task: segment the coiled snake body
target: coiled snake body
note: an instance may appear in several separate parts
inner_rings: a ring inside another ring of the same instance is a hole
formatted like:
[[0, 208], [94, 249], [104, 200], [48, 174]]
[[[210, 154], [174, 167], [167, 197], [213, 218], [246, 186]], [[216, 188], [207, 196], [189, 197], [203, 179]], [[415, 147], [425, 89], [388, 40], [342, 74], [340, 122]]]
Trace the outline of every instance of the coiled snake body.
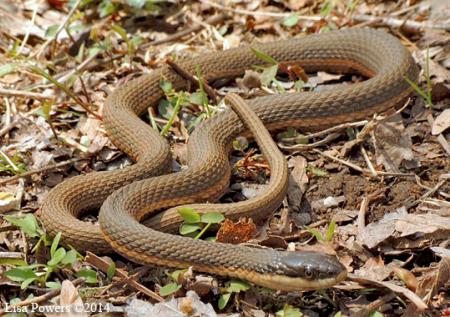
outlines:
[[[327, 287], [345, 278], [345, 269], [334, 257], [314, 252], [286, 252], [195, 240], [157, 231], [172, 231], [177, 228], [180, 220], [174, 207], [190, 203], [201, 212], [213, 209], [224, 213], [227, 217], [238, 218], [244, 215], [262, 219], [279, 206], [285, 193], [283, 164], [278, 164], [279, 171], [270, 171], [274, 175], [280, 175], [281, 179], [271, 180], [272, 185], [262, 197], [233, 204], [197, 204], [217, 200], [227, 189], [231, 172], [226, 151], [234, 138], [247, 130], [235, 112], [226, 110], [205, 121], [191, 135], [188, 145], [188, 169], [174, 174], [158, 176], [169, 171], [171, 156], [167, 142], [138, 117], [150, 106], [155, 105], [164, 94], [159, 85], [161, 76], [172, 82], [175, 89], [184, 89], [187, 83], [167, 66], [148, 74], [119, 87], [107, 100], [104, 109], [104, 125], [113, 143], [129, 155], [137, 163], [121, 170], [93, 173], [74, 177], [60, 184], [50, 191], [41, 209], [41, 220], [50, 235], [61, 231], [63, 242], [81, 250], [91, 250], [95, 252], [110, 252], [111, 248], [136, 262], [177, 267], [193, 266], [196, 270], [246, 279], [263, 286], [285, 290], [311, 289]], [[382, 31], [367, 29], [349, 29], [272, 43], [252, 45], [280, 62], [296, 62], [308, 72], [323, 70], [334, 72], [358, 72], [370, 78], [366, 81], [320, 92], [290, 93], [247, 100], [248, 104], [269, 130], [290, 126], [312, 130], [364, 118], [399, 104], [412, 92], [404, 77], [415, 81], [419, 73], [409, 53], [398, 40]], [[180, 67], [195, 74], [197, 66], [205, 80], [239, 76], [251, 66], [263, 64], [248, 47], [243, 47], [204, 55], [179, 62]], [[100, 227], [78, 220], [86, 211], [100, 207]], [[151, 229], [138, 222], [143, 220]], [[166, 211], [153, 215], [160, 210]]]

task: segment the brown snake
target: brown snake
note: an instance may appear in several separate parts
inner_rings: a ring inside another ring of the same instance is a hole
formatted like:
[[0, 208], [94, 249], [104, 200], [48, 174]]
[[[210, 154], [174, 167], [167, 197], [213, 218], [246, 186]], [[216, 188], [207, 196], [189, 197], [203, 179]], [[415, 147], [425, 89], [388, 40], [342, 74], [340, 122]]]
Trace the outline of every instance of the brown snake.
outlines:
[[[345, 271], [335, 257], [314, 252], [286, 252], [196, 240], [157, 231], [173, 231], [181, 223], [175, 207], [188, 203], [201, 212], [213, 209], [235, 219], [245, 215], [258, 219], [265, 218], [280, 205], [286, 190], [281, 181], [270, 183], [276, 185], [256, 199], [230, 204], [197, 204], [217, 200], [228, 188], [231, 170], [228, 160], [229, 145], [236, 136], [245, 132], [246, 128], [235, 112], [226, 110], [205, 121], [191, 135], [188, 145], [189, 168], [173, 174], [156, 176], [168, 172], [171, 162], [169, 146], [160, 136], [138, 117], [165, 95], [159, 85], [161, 76], [172, 82], [175, 89], [186, 89], [186, 82], [168, 67], [163, 67], [121, 86], [108, 98], [104, 108], [104, 124], [113, 143], [133, 158], [136, 164], [120, 170], [92, 173], [71, 178], [55, 187], [48, 195], [41, 209], [41, 220], [50, 235], [61, 231], [63, 242], [81, 250], [91, 250], [95, 252], [110, 252], [111, 248], [135, 262], [180, 267], [193, 266], [195, 270], [245, 279], [267, 287], [285, 290], [310, 289], [328, 287], [345, 277]], [[349, 29], [272, 43], [252, 45], [280, 62], [291, 62], [301, 65], [308, 73], [320, 70], [343, 73], [359, 73], [370, 78], [363, 82], [322, 91], [264, 96], [246, 101], [269, 130], [290, 126], [300, 127], [305, 130], [314, 130], [346, 122], [362, 119], [400, 104], [412, 92], [404, 77], [416, 81], [418, 70], [406, 48], [395, 38], [382, 31], [367, 29]], [[234, 49], [213, 53], [178, 62], [181, 67], [194, 74], [197, 66], [205, 79], [209, 81], [225, 77], [236, 77], [252, 66], [265, 64], [253, 54], [247, 45]], [[100, 227], [78, 220], [85, 212], [100, 207]], [[138, 222], [143, 221], [151, 229]]]

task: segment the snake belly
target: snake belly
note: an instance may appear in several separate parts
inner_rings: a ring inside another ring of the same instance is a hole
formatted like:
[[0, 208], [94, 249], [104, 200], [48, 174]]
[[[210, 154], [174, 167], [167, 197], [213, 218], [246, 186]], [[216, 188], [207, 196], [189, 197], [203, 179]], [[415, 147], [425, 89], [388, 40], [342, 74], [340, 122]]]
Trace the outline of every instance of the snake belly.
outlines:
[[[230, 176], [227, 148], [235, 137], [246, 132], [246, 128], [234, 111], [226, 110], [203, 122], [191, 135], [188, 145], [188, 169], [171, 175], [155, 176], [169, 171], [170, 151], [165, 141], [138, 117], [150, 106], [155, 105], [164, 95], [159, 83], [163, 75], [177, 90], [186, 88], [186, 81], [168, 67], [161, 67], [150, 74], [142, 76], [125, 84], [108, 97], [104, 109], [104, 125], [113, 143], [136, 161], [134, 165], [120, 170], [87, 174], [71, 178], [51, 190], [40, 211], [42, 223], [50, 234], [62, 233], [62, 241], [80, 250], [93, 250], [99, 253], [114, 250], [136, 262], [181, 267], [193, 266], [200, 271], [243, 278], [265, 286], [283, 289], [315, 288], [327, 286], [330, 267], [327, 256], [298, 252], [281, 252], [270, 249], [259, 249], [194, 240], [153, 230], [171, 230], [178, 225], [180, 220], [173, 207], [190, 204], [202, 211], [211, 207], [196, 203], [217, 200], [227, 189]], [[291, 62], [301, 65], [307, 73], [322, 70], [341, 73], [357, 72], [368, 77], [367, 81], [318, 92], [290, 93], [260, 97], [248, 100], [248, 104], [269, 130], [292, 126], [308, 130], [315, 130], [350, 121], [360, 120], [398, 105], [404, 101], [412, 91], [405, 78], [416, 81], [418, 70], [408, 50], [394, 37], [382, 31], [369, 29], [348, 29], [277, 42], [251, 45], [281, 62]], [[240, 76], [253, 65], [264, 65], [246, 45], [235, 49], [201, 55], [195, 58], [177, 62], [186, 72], [195, 73], [197, 67], [205, 79], [209, 81], [221, 78]], [[214, 204], [214, 209], [223, 212], [230, 217], [241, 217], [244, 213], [256, 217], [267, 216], [279, 203], [270, 188], [266, 194], [271, 198], [253, 205], [252, 199], [243, 203], [239, 210]], [[78, 220], [85, 212], [102, 206], [100, 217], [101, 232], [98, 226]], [[138, 222], [147, 218], [145, 222], [151, 229]]]

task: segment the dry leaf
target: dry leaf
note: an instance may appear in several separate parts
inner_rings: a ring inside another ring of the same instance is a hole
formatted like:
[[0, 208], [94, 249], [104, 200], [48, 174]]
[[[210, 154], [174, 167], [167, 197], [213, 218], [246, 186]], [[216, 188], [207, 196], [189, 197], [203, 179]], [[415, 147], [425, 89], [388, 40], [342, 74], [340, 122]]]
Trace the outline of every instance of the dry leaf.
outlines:
[[62, 283], [60, 296], [58, 305], [63, 308], [63, 312], [57, 313], [45, 313], [45, 316], [50, 317], [86, 317], [90, 316], [90, 313], [86, 312], [85, 307], [81, 298], [78, 293], [77, 289], [70, 280], [64, 280]]
[[410, 236], [423, 236], [426, 234], [430, 235], [439, 233], [444, 234], [450, 234], [450, 218], [446, 217], [442, 217], [438, 215], [429, 213], [427, 214], [408, 214], [403, 207], [395, 212], [386, 215], [378, 222], [371, 223], [362, 230], [362, 234], [359, 238], [368, 248], [373, 248], [390, 238], [394, 238]]
[[450, 127], [450, 109], [446, 109], [439, 115], [435, 118], [432, 128], [432, 133], [433, 135], [437, 135], [441, 133]]
[[243, 218], [236, 223], [228, 219], [223, 222], [217, 234], [217, 241], [226, 243], [237, 244], [249, 241], [255, 236], [257, 231], [256, 227], [251, 218], [247, 219]]
[[406, 285], [410, 290], [415, 292], [418, 286], [418, 282], [415, 276], [409, 271], [403, 268], [399, 267], [393, 267], [393, 271]]
[[377, 157], [377, 164], [383, 164], [387, 171], [392, 172], [400, 172], [399, 166], [403, 166], [407, 168], [414, 168], [420, 166], [412, 151], [412, 142], [410, 136], [405, 132], [405, 128], [401, 119], [400, 115], [395, 115], [385, 122], [380, 123], [375, 129], [374, 134]]
[[187, 298], [190, 302], [193, 316], [211, 317], [218, 317], [210, 303], [206, 304], [202, 302], [197, 294], [192, 291], [188, 291], [185, 298], [174, 298], [166, 302], [158, 303], [154, 305], [142, 300], [137, 299], [133, 299], [124, 309], [126, 316], [131, 317], [153, 316], [176, 317], [185, 316], [180, 308], [182, 308], [181, 304], [186, 302]]
[[296, 211], [300, 210], [303, 194], [306, 190], [307, 184], [309, 181], [306, 170], [307, 162], [305, 158], [301, 156], [296, 156], [291, 158], [288, 162], [289, 166], [294, 166], [290, 174], [289, 181], [287, 196], [288, 198], [289, 206], [292, 210]]

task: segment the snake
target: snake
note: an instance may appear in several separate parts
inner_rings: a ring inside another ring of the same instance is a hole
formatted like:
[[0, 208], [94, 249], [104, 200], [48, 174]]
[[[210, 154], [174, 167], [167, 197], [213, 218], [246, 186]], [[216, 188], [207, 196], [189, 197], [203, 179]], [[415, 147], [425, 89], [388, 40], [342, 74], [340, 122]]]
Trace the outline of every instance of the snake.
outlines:
[[[82, 251], [89, 250], [98, 253], [116, 252], [137, 263], [180, 268], [192, 267], [197, 271], [246, 280], [261, 286], [288, 291], [328, 288], [345, 279], [347, 271], [335, 256], [313, 251], [288, 251], [199, 240], [172, 234], [180, 225], [179, 207], [192, 208], [201, 213], [211, 210], [221, 212], [228, 218], [252, 217], [258, 220], [265, 219], [280, 206], [286, 192], [285, 163], [269, 159], [271, 174], [268, 188], [256, 198], [234, 203], [221, 204], [216, 202], [228, 189], [232, 170], [228, 158], [233, 140], [240, 135], [252, 135], [260, 147], [271, 149], [266, 157], [278, 151], [270, 144], [268, 130], [273, 132], [288, 127], [295, 127], [305, 131], [315, 131], [339, 124], [364, 119], [402, 105], [413, 90], [407, 80], [417, 81], [419, 70], [407, 48], [395, 37], [384, 31], [368, 28], [351, 28], [266, 43], [257, 43], [217, 52], [202, 54], [192, 58], [176, 60], [179, 67], [192, 74], [199, 72], [206, 83], [241, 76], [250, 68], [257, 66], [264, 67], [268, 64], [254, 53], [255, 49], [271, 57], [279, 63], [301, 66], [305, 72], [327, 71], [333, 73], [359, 74], [367, 79], [351, 84], [344, 84], [319, 91], [293, 92], [266, 95], [245, 100], [245, 104], [235, 96], [227, 97], [233, 109], [224, 109], [202, 122], [191, 134], [187, 145], [188, 167], [176, 173], [170, 173], [172, 161], [170, 147], [163, 137], [140, 118], [149, 108], [155, 106], [165, 96], [160, 84], [161, 78], [172, 83], [174, 90], [187, 89], [189, 83], [169, 66], [163, 66], [129, 81], [116, 89], [107, 97], [103, 110], [103, 123], [111, 141], [134, 161], [133, 165], [117, 170], [88, 173], [70, 178], [54, 187], [46, 197], [39, 212], [41, 221], [50, 236], [61, 232], [61, 242]], [[81, 217], [91, 210], [99, 210], [98, 224], [81, 221]]]

